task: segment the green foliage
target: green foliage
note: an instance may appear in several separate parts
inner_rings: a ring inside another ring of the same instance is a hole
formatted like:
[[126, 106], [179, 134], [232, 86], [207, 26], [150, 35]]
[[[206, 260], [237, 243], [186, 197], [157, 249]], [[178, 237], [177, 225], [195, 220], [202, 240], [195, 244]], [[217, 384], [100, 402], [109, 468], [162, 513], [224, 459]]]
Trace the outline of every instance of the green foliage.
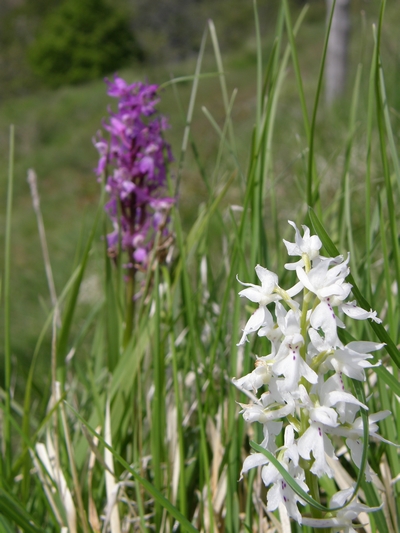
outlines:
[[142, 60], [143, 54], [130, 29], [123, 12], [113, 8], [103, 0], [67, 0], [45, 18], [39, 31], [37, 38], [31, 46], [29, 53], [30, 60], [33, 68], [46, 84], [52, 87], [57, 87], [64, 84], [74, 84], [97, 78], [115, 71], [133, 59]]

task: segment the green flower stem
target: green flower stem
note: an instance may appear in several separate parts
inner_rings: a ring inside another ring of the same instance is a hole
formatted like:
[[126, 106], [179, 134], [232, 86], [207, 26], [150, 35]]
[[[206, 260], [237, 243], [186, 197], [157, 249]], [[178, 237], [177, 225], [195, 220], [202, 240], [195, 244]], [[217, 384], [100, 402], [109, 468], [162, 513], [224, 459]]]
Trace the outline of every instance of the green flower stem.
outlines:
[[[310, 495], [320, 504], [320, 497], [318, 477], [309, 470], [310, 463], [308, 461], [306, 465], [305, 472], [306, 482], [310, 490]], [[324, 513], [320, 510], [310, 506], [311, 510], [311, 514], [313, 518], [323, 518]], [[318, 533], [332, 533], [332, 529], [328, 527], [329, 528], [318, 528]]]
[[[301, 316], [301, 321], [300, 326], [302, 335], [304, 340], [304, 344], [300, 349], [300, 353], [303, 359], [306, 360], [306, 351], [307, 345], [306, 347], [307, 335], [307, 322], [308, 300], [307, 296], [309, 292], [308, 289], [304, 288], [303, 293], [303, 304]], [[305, 266], [305, 272], [308, 273], [311, 268], [311, 263], [309, 258], [307, 254], [303, 253], [302, 256]]]
[[[319, 503], [321, 503], [320, 500], [319, 488], [318, 479], [316, 475], [311, 472], [309, 468], [311, 462], [307, 461], [305, 472], [306, 482], [310, 490], [310, 494], [313, 498], [315, 500]], [[314, 518], [322, 518], [322, 512], [318, 509], [311, 507], [311, 513]]]
[[133, 329], [133, 325], [135, 310], [135, 303], [134, 299], [135, 289], [135, 270], [130, 268], [129, 277], [126, 286], [126, 302], [125, 325], [125, 329], [123, 339], [123, 348], [126, 348], [131, 338]]
[[[300, 352], [304, 360], [306, 359], [307, 347], [307, 317], [309, 298], [309, 291], [304, 287], [303, 296], [303, 305], [301, 317], [301, 332], [304, 339], [304, 344], [301, 349]], [[306, 482], [310, 490], [310, 495], [320, 504], [320, 495], [318, 477], [310, 471], [311, 461], [301, 461], [304, 462], [303, 468], [305, 472]], [[309, 426], [308, 416], [308, 412], [302, 409], [301, 418], [301, 430], [300, 435], [304, 434], [304, 433]], [[302, 258], [305, 264], [305, 272], [308, 273], [311, 269], [311, 263], [307, 254], [303, 254]], [[311, 513], [314, 518], [322, 518], [322, 511], [311, 506]], [[329, 528], [324, 528], [318, 531], [322, 533], [330, 533], [331, 529]], [[304, 384], [308, 392], [312, 385], [306, 382]]]

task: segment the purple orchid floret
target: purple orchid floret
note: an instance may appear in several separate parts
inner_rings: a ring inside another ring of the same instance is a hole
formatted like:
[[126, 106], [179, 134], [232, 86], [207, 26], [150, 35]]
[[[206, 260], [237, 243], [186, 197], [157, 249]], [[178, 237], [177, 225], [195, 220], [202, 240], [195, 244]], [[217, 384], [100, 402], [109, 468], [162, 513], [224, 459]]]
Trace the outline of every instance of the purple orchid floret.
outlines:
[[159, 102], [158, 86], [137, 82], [130, 84], [116, 75], [113, 81], [107, 79], [108, 95], [119, 99], [117, 112], [109, 111], [109, 120], [104, 122], [103, 127], [110, 135], [109, 141], [99, 135], [94, 144], [99, 153], [100, 158], [95, 172], [100, 180], [105, 172], [109, 172], [106, 179], [106, 190], [111, 197], [105, 208], [113, 224], [113, 232], [108, 235], [107, 239], [110, 255], [116, 256], [119, 246], [129, 254], [128, 268], [145, 270], [148, 266], [149, 259], [154, 246], [156, 233], [160, 232], [162, 239], [167, 240], [170, 235], [168, 228], [168, 212], [176, 199], [165, 195], [167, 180], [167, 172], [166, 165], [173, 159], [170, 147], [163, 137], [163, 132], [169, 127], [167, 119], [158, 113], [156, 107]]

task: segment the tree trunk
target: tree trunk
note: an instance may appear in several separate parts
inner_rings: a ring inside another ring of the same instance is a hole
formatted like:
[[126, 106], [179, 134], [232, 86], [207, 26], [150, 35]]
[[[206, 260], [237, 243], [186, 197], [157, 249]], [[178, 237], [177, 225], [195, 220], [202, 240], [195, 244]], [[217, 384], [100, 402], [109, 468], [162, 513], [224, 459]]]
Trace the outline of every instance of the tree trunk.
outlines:
[[[326, 61], [326, 101], [330, 105], [334, 100], [343, 95], [346, 85], [348, 62], [348, 54], [350, 31], [350, 0], [336, 0], [335, 11], [334, 11], [328, 45]], [[329, 18], [332, 7], [333, 0], [326, 0], [327, 8], [327, 15]]]

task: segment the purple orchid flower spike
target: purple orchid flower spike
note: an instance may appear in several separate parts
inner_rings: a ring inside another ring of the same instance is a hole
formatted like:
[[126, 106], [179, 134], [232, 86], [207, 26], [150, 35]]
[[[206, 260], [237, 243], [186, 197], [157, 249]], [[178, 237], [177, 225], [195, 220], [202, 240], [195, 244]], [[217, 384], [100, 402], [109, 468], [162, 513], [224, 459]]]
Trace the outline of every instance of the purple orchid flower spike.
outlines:
[[113, 226], [113, 231], [107, 237], [110, 256], [116, 257], [120, 246], [129, 256], [125, 267], [131, 270], [131, 276], [138, 270], [146, 271], [155, 246], [157, 233], [159, 234], [157, 246], [165, 250], [165, 243], [171, 241], [171, 233], [168, 227], [168, 214], [176, 199], [166, 196], [167, 180], [167, 164], [173, 160], [170, 147], [163, 137], [163, 133], [168, 127], [167, 119], [158, 113], [156, 107], [159, 102], [158, 86], [139, 82], [129, 84], [119, 76], [115, 76], [113, 81], [107, 79], [108, 95], [119, 100], [117, 113], [110, 111], [109, 119], [104, 122], [103, 126], [110, 136], [109, 142], [99, 134], [94, 144], [100, 155], [99, 162], [95, 171], [99, 179], [106, 173], [106, 190], [111, 197], [105, 207]]

